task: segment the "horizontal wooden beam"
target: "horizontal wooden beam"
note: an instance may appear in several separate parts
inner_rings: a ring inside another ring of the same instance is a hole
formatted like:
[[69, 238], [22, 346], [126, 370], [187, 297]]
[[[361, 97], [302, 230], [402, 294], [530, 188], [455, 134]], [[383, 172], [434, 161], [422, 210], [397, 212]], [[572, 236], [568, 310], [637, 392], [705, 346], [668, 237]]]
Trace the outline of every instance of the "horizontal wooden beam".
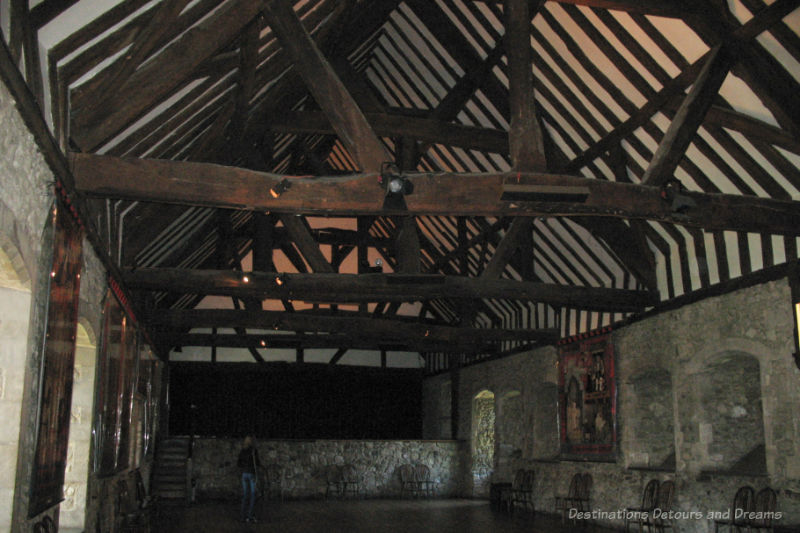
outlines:
[[370, 339], [377, 343], [406, 342], [410, 339], [426, 339], [430, 341], [449, 342], [461, 344], [509, 341], [534, 341], [553, 344], [558, 338], [558, 329], [487, 329], [446, 326], [390, 319], [356, 316], [315, 315], [289, 312], [218, 309], [194, 309], [190, 310], [160, 309], [146, 318], [146, 322], [155, 328], [251, 328], [269, 331], [294, 331], [326, 333], [358, 339]]
[[131, 288], [147, 290], [266, 299], [293, 300], [322, 303], [413, 302], [444, 298], [455, 299], [508, 299], [539, 302], [555, 306], [601, 311], [636, 312], [659, 302], [657, 294], [651, 292], [597, 287], [581, 287], [502, 279], [473, 278], [432, 274], [299, 274], [254, 272], [244, 273], [227, 270], [193, 270], [150, 268], [127, 270], [123, 281]]
[[[389, 137], [406, 136], [425, 142], [486, 151], [503, 154], [508, 153], [508, 135], [505, 131], [463, 125], [432, 119], [383, 113], [365, 113], [366, 118], [377, 135]], [[263, 127], [272, 131], [284, 133], [306, 133], [335, 134], [334, 130], [326, 116], [319, 111], [290, 111], [278, 117], [272, 118]]]
[[393, 340], [371, 337], [359, 337], [334, 334], [291, 334], [274, 332], [269, 334], [249, 334], [245, 335], [231, 334], [190, 333], [164, 334], [158, 337], [160, 343], [165, 346], [194, 346], [224, 348], [271, 349], [336, 349], [340, 357], [332, 357], [329, 364], [336, 364], [349, 349], [364, 350], [379, 350], [425, 352], [484, 353], [492, 351], [496, 343], [468, 342], [446, 342], [424, 338], [397, 339]]
[[[406, 210], [384, 207], [384, 189], [379, 184], [379, 175], [374, 173], [324, 177], [294, 177], [197, 162], [126, 158], [73, 153], [70, 160], [77, 187], [84, 195], [286, 213], [345, 215], [371, 214], [376, 215], [529, 216], [575, 216], [586, 215], [651, 220], [713, 230], [725, 230], [792, 235], [800, 235], [800, 202], [745, 196], [681, 191], [678, 203], [665, 197], [662, 188], [564, 175], [536, 173], [433, 173], [405, 175], [413, 185], [413, 193], [405, 197]], [[529, 185], [535, 188], [579, 188], [588, 192], [585, 201], [522, 201], [517, 198], [505, 201], [501, 198], [506, 185]], [[282, 182], [290, 185], [277, 198], [269, 192]]]

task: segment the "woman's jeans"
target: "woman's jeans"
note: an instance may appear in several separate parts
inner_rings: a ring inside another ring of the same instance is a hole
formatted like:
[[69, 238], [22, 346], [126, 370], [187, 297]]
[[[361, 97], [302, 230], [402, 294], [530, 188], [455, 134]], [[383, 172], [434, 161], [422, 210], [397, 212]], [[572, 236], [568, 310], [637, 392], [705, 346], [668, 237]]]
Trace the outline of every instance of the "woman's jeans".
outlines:
[[241, 515], [243, 519], [253, 518], [253, 514], [256, 492], [256, 477], [254, 473], [248, 473], [246, 472], [242, 474], [242, 481], [243, 493], [241, 511]]

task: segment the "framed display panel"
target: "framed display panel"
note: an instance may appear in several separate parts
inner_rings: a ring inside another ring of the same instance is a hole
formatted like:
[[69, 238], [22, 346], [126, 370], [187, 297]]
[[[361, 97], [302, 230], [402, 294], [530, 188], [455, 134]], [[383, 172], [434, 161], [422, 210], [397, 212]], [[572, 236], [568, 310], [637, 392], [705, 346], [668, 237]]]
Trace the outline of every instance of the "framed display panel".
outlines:
[[83, 231], [66, 207], [56, 204], [52, 211], [53, 243], [53, 259], [49, 279], [49, 291], [41, 361], [39, 387], [39, 405], [37, 413], [37, 430], [28, 514], [31, 518], [59, 503], [63, 496], [71, 407], [81, 268]]
[[94, 450], [94, 460], [95, 472], [99, 475], [110, 475], [126, 467], [128, 463], [128, 450], [130, 438], [130, 421], [132, 409], [133, 394], [137, 379], [138, 345], [136, 329], [113, 292], [109, 290], [105, 298], [103, 328], [101, 350], [99, 355], [94, 432], [95, 443]]
[[616, 459], [618, 441], [616, 414], [617, 399], [614, 351], [609, 327], [599, 331], [560, 341], [558, 347], [559, 383], [559, 410], [561, 457], [565, 459], [612, 461]]

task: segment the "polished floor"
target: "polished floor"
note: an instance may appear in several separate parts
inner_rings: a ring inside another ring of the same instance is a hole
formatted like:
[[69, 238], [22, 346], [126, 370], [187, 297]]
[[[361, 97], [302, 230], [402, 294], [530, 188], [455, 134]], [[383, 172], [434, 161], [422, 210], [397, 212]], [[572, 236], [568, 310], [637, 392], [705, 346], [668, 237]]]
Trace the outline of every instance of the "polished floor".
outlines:
[[589, 533], [604, 533], [610, 530], [604, 528], [562, 525], [556, 517], [541, 514], [533, 515], [520, 511], [511, 516], [505, 513], [493, 512], [487, 501], [467, 500], [370, 500], [269, 502], [257, 505], [258, 524], [243, 523], [238, 520], [239, 509], [237, 502], [203, 502], [188, 506], [162, 508], [158, 522], [151, 530], [160, 533], [180, 533], [263, 532], [302, 533], [316, 532], [333, 533], [418, 533], [558, 533], [574, 531]]

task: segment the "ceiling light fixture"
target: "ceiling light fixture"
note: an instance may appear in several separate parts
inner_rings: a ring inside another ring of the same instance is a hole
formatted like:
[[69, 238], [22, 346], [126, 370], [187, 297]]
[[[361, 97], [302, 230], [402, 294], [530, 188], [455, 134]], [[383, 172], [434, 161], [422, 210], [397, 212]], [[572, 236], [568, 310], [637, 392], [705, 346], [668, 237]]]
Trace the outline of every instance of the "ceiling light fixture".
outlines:
[[401, 174], [396, 164], [391, 162], [384, 162], [381, 167], [381, 173], [378, 182], [385, 190], [385, 196], [384, 207], [392, 209], [406, 209], [404, 197], [412, 193], [414, 188], [413, 183]]
[[504, 183], [501, 195], [501, 201], [514, 202], [563, 202], [582, 203], [587, 201], [591, 190], [585, 186], [530, 185], [526, 184]]
[[280, 197], [284, 193], [289, 190], [291, 186], [291, 183], [286, 177], [272, 187], [269, 191], [271, 196], [276, 199]]

